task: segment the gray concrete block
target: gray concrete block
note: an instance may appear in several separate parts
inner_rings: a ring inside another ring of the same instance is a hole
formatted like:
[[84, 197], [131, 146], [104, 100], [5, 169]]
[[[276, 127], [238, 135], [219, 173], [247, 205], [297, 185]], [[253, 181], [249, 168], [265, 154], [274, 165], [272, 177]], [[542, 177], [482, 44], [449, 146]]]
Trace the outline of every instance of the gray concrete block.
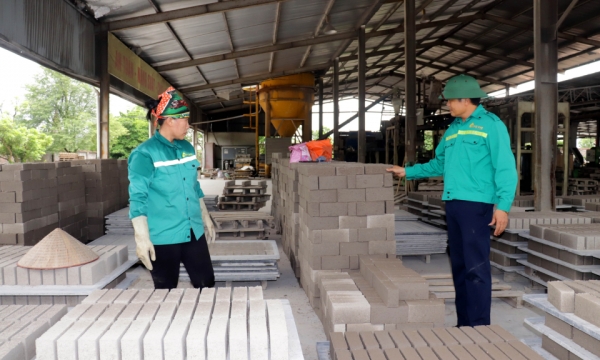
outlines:
[[154, 291], [154, 289], [140, 289], [135, 296], [131, 301], [131, 303], [140, 303], [145, 304], [152, 295]]
[[166, 297], [167, 296], [169, 291], [166, 289], [156, 289], [150, 297], [146, 302], [150, 304], [153, 303], [159, 303], [163, 302]]
[[144, 304], [138, 303], [134, 304], [128, 304], [123, 311], [119, 316], [118, 318], [120, 319], [124, 319], [129, 320], [131, 321], [135, 319], [142, 308]]
[[179, 288], [178, 290], [177, 288], [175, 289], [170, 290], [168, 294], [164, 300], [165, 303], [169, 302], [177, 304], [179, 304], [184, 294], [184, 289]]
[[207, 359], [213, 360], [226, 360], [227, 350], [228, 347], [227, 340], [228, 318], [221, 318], [215, 319], [214, 317], [210, 324], [207, 337]]
[[206, 360], [207, 345], [206, 342], [206, 336], [208, 332], [208, 326], [210, 322], [209, 318], [210, 314], [205, 317], [194, 318], [191, 323], [188, 332], [186, 340], [186, 352], [189, 360]]
[[42, 284], [45, 285], [55, 285], [55, 271], [53, 270], [43, 270], [41, 271], [42, 275]]
[[105, 269], [105, 275], [107, 275], [114, 271], [118, 266], [118, 252], [114, 250], [113, 250], [101, 256], [101, 258], [97, 261], [103, 260], [102, 257], [104, 257]]
[[157, 313], [156, 312], [155, 320], [162, 319], [171, 319], [174, 317], [175, 313], [177, 310], [177, 304], [172, 302], [166, 302], [160, 304], [160, 307]]
[[[247, 321], [246, 317], [238, 317], [230, 319], [229, 340], [229, 360], [248, 360], [248, 344]], [[276, 359], [275, 356], [271, 358]]]
[[213, 308], [213, 304], [211, 303], [198, 303], [195, 310], [193, 318], [196, 319], [196, 318], [201, 319], [205, 319], [209, 321], [211, 317]]
[[288, 333], [284, 310], [280, 300], [267, 300], [268, 321], [269, 327], [270, 356], [274, 359], [280, 359], [285, 360], [289, 359], [288, 344]]
[[67, 313], [63, 318], [65, 320], [76, 320], [80, 318], [92, 305], [90, 304], [80, 304]]
[[25, 359], [25, 349], [22, 342], [18, 341], [10, 341], [6, 342], [0, 346], [0, 358], [10, 360], [17, 360]]
[[100, 339], [109, 329], [113, 322], [113, 319], [100, 319], [93, 324], [77, 341], [78, 358], [82, 360], [100, 360], [100, 350], [99, 343]]
[[232, 303], [238, 302], [242, 302], [246, 303], [248, 299], [248, 288], [246, 287], [234, 287], [233, 290], [232, 299]]
[[171, 323], [171, 319], [161, 318], [153, 321], [148, 331], [144, 337], [143, 342], [144, 356], [144, 360], [164, 360], [164, 347], [163, 340], [165, 335], [168, 330]]
[[200, 293], [200, 289], [190, 288], [186, 288], [188, 289], [185, 289], [184, 295], [181, 301], [183, 303], [197, 303]]
[[[67, 306], [63, 304], [57, 304], [52, 306], [45, 312], [39, 316], [38, 316], [37, 320], [42, 320], [48, 322], [50, 326], [52, 326], [64, 318], [67, 313]], [[69, 321], [66, 318], [65, 321]], [[73, 322], [76, 319], [72, 319]]]
[[78, 349], [77, 348], [77, 340], [86, 332], [88, 328], [94, 324], [94, 320], [77, 320], [63, 335], [58, 338], [56, 346], [57, 350], [57, 358], [61, 360], [77, 360]]
[[49, 310], [52, 306], [53, 305], [38, 305], [33, 307], [35, 308], [22, 317], [21, 317], [20, 321], [31, 322], [32, 322], [38, 319], [41, 315]]
[[81, 281], [81, 285], [93, 285], [99, 282], [103, 278], [107, 275], [105, 258], [106, 260], [106, 254], [102, 254], [99, 259], [91, 263], [83, 265], [79, 268], [80, 272]]
[[232, 289], [231, 287], [221, 287], [217, 289], [215, 302], [229, 302], [231, 301]]
[[108, 291], [109, 290], [103, 289], [98, 289], [100, 290], [95, 290], [89, 295], [80, 303], [85, 304], [94, 304], [98, 302], [98, 300], [102, 298]]
[[56, 341], [73, 325], [73, 321], [64, 320], [59, 322], [53, 326], [36, 340], [36, 353], [37, 355], [36, 360], [57, 360], [57, 346]]
[[165, 359], [174, 360], [186, 360], [186, 343], [185, 343], [190, 324], [190, 318], [178, 318], [173, 320], [163, 340], [164, 348], [164, 353]]
[[257, 286], [253, 287], [248, 287], [248, 300], [263, 300], [263, 290], [261, 286]]
[[129, 304], [137, 294], [139, 292], [136, 290], [130, 289], [132, 290], [126, 290], [122, 291], [120, 295], [112, 302], [115, 304]]
[[35, 309], [38, 306], [32, 305], [25, 305], [21, 307], [16, 311], [12, 312], [11, 314], [7, 316], [2, 319], [4, 321], [17, 321]]
[[[16, 275], [17, 285], [29, 285], [29, 276], [30, 270], [26, 268], [17, 267], [16, 270]], [[31, 270], [32, 272], [39, 272], [39, 270]], [[40, 274], [40, 279], [41, 277], [41, 272]], [[40, 282], [39, 286], [41, 284], [41, 280]]]
[[109, 330], [105, 332], [99, 341], [100, 357], [101, 360], [118, 360], [122, 359], [121, 354], [121, 339], [131, 324], [131, 320], [127, 319], [117, 319], [112, 325]]
[[121, 347], [121, 359], [126, 360], [144, 360], [144, 353], [143, 340], [150, 326], [151, 322], [149, 319], [138, 319], [133, 321], [121, 339], [120, 343]]
[[196, 307], [196, 303], [190, 302], [182, 302], [177, 309], [174, 319], [184, 318], [189, 319], [193, 318], [194, 311]]
[[82, 320], [92, 320], [94, 321], [98, 319], [107, 308], [109, 306], [106, 304], [94, 304], [85, 312], [81, 315], [79, 319]]
[[215, 288], [203, 288], [200, 294], [199, 302], [202, 302], [213, 303], [215, 298], [216, 290]]
[[43, 335], [50, 327], [48, 323], [44, 321], [33, 321], [18, 333], [11, 338], [10, 342], [16, 343], [21, 342], [23, 346], [25, 355], [23, 359], [33, 359], [36, 355], [36, 347], [35, 343], [36, 339]]
[[16, 271], [17, 267], [16, 264], [11, 264], [2, 268], [3, 274], [3, 284], [6, 285], [16, 285], [17, 283]]
[[562, 282], [558, 281], [550, 281], [547, 283], [548, 289], [548, 301], [558, 309], [559, 311], [567, 313], [573, 313], [575, 308], [575, 291], [571, 288]]
[[106, 310], [101, 315], [98, 320], [109, 320], [112, 322], [116, 320], [124, 310], [126, 306], [125, 304], [110, 304]]
[[144, 305], [143, 305], [142, 309], [141, 309], [136, 318], [136, 320], [138, 319], [153, 320], [159, 308], [160, 304], [158, 303], [148, 303]]
[[97, 299], [97, 303], [110, 304], [112, 304], [117, 297], [121, 294], [123, 290], [117, 289], [111, 289], [107, 291], [107, 293], [98, 300]]

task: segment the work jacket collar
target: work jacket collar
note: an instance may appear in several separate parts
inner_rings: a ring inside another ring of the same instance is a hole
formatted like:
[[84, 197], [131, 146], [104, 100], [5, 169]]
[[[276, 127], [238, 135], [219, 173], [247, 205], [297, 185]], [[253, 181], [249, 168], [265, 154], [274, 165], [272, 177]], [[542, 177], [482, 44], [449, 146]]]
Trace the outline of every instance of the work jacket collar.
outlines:
[[169, 141], [159, 133], [158, 129], [157, 129], [154, 136], [162, 143], [170, 147], [176, 148], [180, 148], [179, 147], [174, 140], [173, 144]]
[[[486, 111], [480, 103], [475, 110], [473, 112], [464, 122], [464, 124], [465, 124], [472, 120], [478, 120], [482, 118]], [[455, 117], [455, 122], [460, 124], [463, 123], [462, 118], [458, 117], [456, 119]]]

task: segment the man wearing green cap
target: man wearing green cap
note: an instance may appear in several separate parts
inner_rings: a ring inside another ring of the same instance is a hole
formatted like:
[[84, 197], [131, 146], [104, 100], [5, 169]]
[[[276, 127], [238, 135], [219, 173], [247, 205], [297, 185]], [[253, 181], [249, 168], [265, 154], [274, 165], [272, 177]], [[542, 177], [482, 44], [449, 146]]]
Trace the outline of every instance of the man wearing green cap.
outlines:
[[130, 216], [134, 228], [137, 256], [150, 271], [156, 289], [171, 289], [177, 287], [180, 271], [180, 264], [183, 263], [195, 288], [214, 287], [215, 278], [207, 243], [214, 239], [214, 226], [203, 200], [204, 195], [197, 180], [197, 170], [199, 165], [194, 148], [185, 138], [188, 130], [189, 109], [176, 90], [170, 87], [156, 100], [151, 100], [146, 103], [148, 110], [148, 119], [153, 121], [159, 128], [153, 137], [143, 143], [134, 150], [129, 158], [128, 166], [129, 174]]
[[396, 166], [386, 170], [409, 180], [439, 176], [444, 176], [444, 187], [442, 200], [446, 202], [446, 218], [451, 266], [456, 295], [457, 326], [489, 325], [491, 305], [491, 272], [489, 259], [490, 249], [490, 226], [495, 226], [494, 235], [499, 236], [507, 226], [509, 212], [514, 198], [517, 182], [517, 175], [514, 156], [511, 150], [509, 135], [505, 125], [497, 116], [485, 110], [479, 103], [481, 98], [488, 97], [473, 77], [461, 75], [449, 79], [442, 94], [452, 115], [456, 118], [446, 131], [435, 151], [435, 158], [427, 163], [405, 168]]

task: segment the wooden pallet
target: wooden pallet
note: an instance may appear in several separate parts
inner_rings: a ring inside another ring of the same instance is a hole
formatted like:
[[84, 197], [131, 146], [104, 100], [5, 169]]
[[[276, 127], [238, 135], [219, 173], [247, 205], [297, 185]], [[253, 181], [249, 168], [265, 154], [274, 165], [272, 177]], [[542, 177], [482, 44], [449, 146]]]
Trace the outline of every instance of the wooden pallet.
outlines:
[[[423, 275], [429, 283], [429, 291], [433, 293], [438, 299], [455, 299], [456, 295], [454, 289], [452, 278], [450, 274], [435, 274], [433, 275]], [[497, 279], [492, 279], [492, 298], [499, 298], [516, 308], [523, 308], [523, 292], [512, 290], [510, 285], [502, 283]]]
[[259, 203], [239, 203], [235, 202], [237, 203], [219, 203], [217, 207], [221, 210], [242, 211], [256, 211], [265, 206], [266, 204], [265, 202]]

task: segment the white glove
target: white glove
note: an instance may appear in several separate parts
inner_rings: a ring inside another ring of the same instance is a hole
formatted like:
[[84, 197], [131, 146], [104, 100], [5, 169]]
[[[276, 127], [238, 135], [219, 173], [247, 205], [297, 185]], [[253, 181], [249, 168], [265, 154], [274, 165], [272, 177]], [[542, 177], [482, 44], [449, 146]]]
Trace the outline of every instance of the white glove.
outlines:
[[152, 264], [150, 260], [155, 261], [156, 259], [155, 250], [153, 245], [150, 240], [149, 229], [147, 220], [147, 216], [139, 216], [131, 220], [134, 228], [136, 247], [136, 253], [138, 257], [149, 271], [153, 269]]
[[215, 242], [216, 236], [215, 231], [214, 224], [207, 208], [204, 202], [203, 198], [201, 198], [200, 203], [202, 219], [204, 224], [205, 236], [207, 243], [208, 244]]

